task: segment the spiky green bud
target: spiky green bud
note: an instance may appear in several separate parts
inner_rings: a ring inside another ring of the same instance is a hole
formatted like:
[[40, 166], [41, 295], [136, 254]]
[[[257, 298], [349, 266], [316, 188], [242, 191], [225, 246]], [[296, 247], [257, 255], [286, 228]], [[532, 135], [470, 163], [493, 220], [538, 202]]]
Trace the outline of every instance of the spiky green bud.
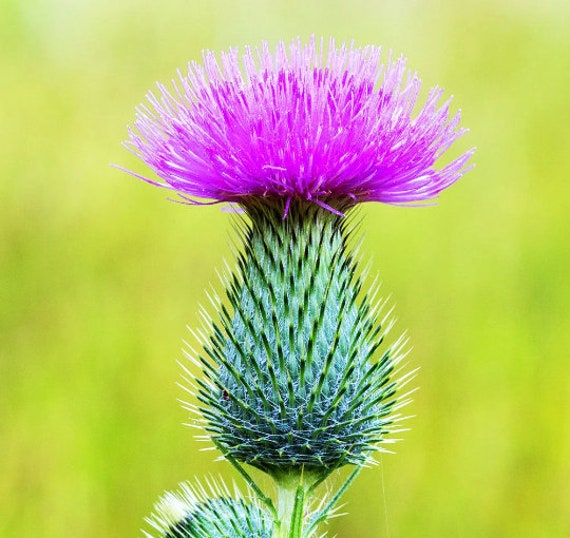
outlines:
[[357, 274], [356, 261], [347, 243], [351, 230], [346, 218], [308, 202], [292, 202], [285, 219], [283, 201], [246, 204], [249, 221], [242, 230], [243, 250], [226, 291], [231, 309], [220, 306], [219, 321], [213, 324], [213, 333], [200, 359], [207, 381], [198, 379], [200, 407], [208, 430], [216, 442], [234, 459], [250, 464], [275, 476], [297, 469], [322, 475], [346, 463], [362, 464], [379, 443], [385, 442], [395, 417], [397, 381], [391, 378], [399, 355], [389, 348], [379, 357], [377, 351], [383, 339], [383, 331], [375, 304], [369, 295], [361, 292], [361, 279]]
[[236, 492], [233, 497], [225, 486], [213, 484], [206, 488], [199, 484], [194, 487], [184, 482], [178, 492], [165, 494], [156, 505], [155, 512], [148, 520], [158, 534], [145, 534], [149, 538], [272, 538], [273, 519], [270, 513], [258, 503], [244, 499]]

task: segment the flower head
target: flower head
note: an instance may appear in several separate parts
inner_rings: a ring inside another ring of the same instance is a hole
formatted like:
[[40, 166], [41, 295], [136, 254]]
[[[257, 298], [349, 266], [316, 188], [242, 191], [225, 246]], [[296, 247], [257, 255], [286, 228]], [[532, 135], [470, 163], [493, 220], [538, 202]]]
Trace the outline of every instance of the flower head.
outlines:
[[414, 113], [421, 83], [416, 74], [407, 70], [405, 58], [381, 60], [381, 49], [373, 46], [358, 48], [351, 43], [337, 46], [332, 38], [326, 51], [323, 42], [312, 39], [305, 45], [297, 38], [288, 45], [280, 41], [273, 54], [266, 43], [255, 49], [246, 48], [241, 58], [236, 48], [222, 54], [219, 61], [211, 51], [203, 52], [203, 65], [191, 62], [186, 75], [180, 73], [171, 90], [158, 83], [159, 94], [148, 93], [148, 105], [141, 105], [126, 145], [163, 179], [156, 181], [136, 175], [154, 184], [173, 190], [189, 203], [245, 202], [252, 196], [310, 200], [330, 208], [337, 200], [377, 201], [393, 204], [421, 203], [434, 198], [467, 171], [472, 149], [443, 167], [437, 168], [438, 158], [466, 131], [460, 128], [460, 114], [450, 117], [449, 100], [438, 106], [443, 90], [433, 87], [421, 111]]

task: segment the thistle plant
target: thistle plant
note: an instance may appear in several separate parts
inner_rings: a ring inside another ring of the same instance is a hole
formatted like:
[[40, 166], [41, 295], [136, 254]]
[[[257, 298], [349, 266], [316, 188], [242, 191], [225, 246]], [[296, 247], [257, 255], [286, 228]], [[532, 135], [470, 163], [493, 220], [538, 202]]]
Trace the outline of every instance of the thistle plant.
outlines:
[[[233, 203], [242, 210], [235, 218], [238, 240], [235, 266], [224, 279], [224, 293], [212, 299], [216, 312], [196, 333], [201, 347], [188, 350], [183, 378], [194, 399], [186, 404], [195, 422], [247, 482], [248, 494], [231, 493], [224, 485], [183, 485], [179, 492], [165, 495], [150, 520], [155, 538], [234, 537], [316, 537], [319, 524], [331, 516], [340, 497], [375, 453], [394, 441], [402, 419], [401, 408], [410, 400], [407, 385], [414, 374], [401, 366], [407, 349], [403, 337], [388, 345], [383, 342], [393, 322], [360, 267], [353, 210], [362, 202], [375, 201], [399, 205], [421, 205], [431, 201], [468, 171], [472, 149], [442, 167], [438, 159], [462, 134], [459, 112], [450, 116], [450, 99], [441, 104], [442, 89], [434, 88], [416, 113], [421, 80], [406, 68], [405, 58], [382, 60], [380, 48], [311, 40], [304, 44], [298, 39], [270, 50], [268, 44], [240, 53], [234, 49], [218, 57], [205, 51], [202, 64], [192, 62], [169, 89], [161, 84], [139, 108], [126, 145], [152, 169], [159, 179], [135, 176], [171, 191], [183, 204]], [[353, 470], [337, 489], [318, 487], [335, 471], [348, 464]], [[249, 473], [252, 466], [271, 476], [276, 485], [274, 495], [267, 494]]]

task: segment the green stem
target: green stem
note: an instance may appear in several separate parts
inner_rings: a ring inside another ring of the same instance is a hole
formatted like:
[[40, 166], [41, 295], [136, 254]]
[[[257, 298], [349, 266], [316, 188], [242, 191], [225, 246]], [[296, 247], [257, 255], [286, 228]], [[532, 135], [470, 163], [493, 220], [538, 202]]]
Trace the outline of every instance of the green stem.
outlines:
[[291, 473], [283, 474], [276, 478], [277, 486], [277, 512], [278, 516], [276, 524], [276, 538], [302, 538], [304, 534], [305, 515], [305, 511], [307, 499], [307, 493], [313, 481], [309, 480], [302, 473], [292, 472]]

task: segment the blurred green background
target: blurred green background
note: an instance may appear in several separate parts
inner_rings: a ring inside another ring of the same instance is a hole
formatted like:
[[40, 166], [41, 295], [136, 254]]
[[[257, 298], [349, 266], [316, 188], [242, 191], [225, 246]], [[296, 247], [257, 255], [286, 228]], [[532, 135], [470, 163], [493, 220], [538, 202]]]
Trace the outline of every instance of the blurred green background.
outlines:
[[504, 537], [570, 537], [570, 339], [569, 168], [570, 2], [484, 1], [219, 1], [0, 0], [0, 535], [7, 538], [42, 537], [124, 538], [138, 535], [156, 497], [182, 480], [211, 474], [235, 477], [231, 469], [193, 439], [194, 431], [181, 425], [188, 417], [175, 400], [184, 396], [178, 386], [181, 341], [198, 322], [198, 304], [206, 302], [204, 289], [212, 284], [219, 289], [216, 272], [231, 255], [228, 237], [232, 218], [218, 207], [193, 208], [167, 202], [167, 194], [109, 167], [111, 161], [143, 172], [145, 168], [120, 146], [137, 105], [156, 80], [167, 82], [190, 59], [200, 59], [200, 51], [315, 34], [380, 45], [406, 55], [427, 86], [438, 84], [454, 95], [470, 133], [459, 142], [456, 152], [477, 145], [476, 168], [443, 196], [438, 207], [410, 209], [371, 205], [364, 207], [365, 248], [398, 310], [398, 331], [408, 330], [414, 347], [410, 363], [421, 367], [409, 431], [395, 454], [381, 457], [381, 465], [364, 471], [345, 499], [347, 515], [330, 522], [330, 535], [355, 538]]

